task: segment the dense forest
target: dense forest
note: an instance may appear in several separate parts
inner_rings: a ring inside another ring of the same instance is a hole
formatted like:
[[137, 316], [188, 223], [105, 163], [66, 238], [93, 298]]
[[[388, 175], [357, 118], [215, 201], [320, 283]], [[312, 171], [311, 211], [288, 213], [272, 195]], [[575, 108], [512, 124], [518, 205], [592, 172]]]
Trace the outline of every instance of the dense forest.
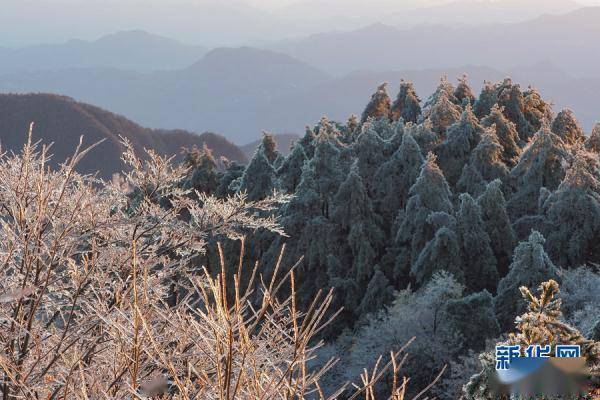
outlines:
[[133, 142], [122, 140], [124, 173], [108, 181], [77, 172], [78, 163], [97, 149], [78, 146], [67, 162], [51, 165], [50, 148], [29, 138], [22, 151], [0, 154], [0, 347], [0, 399], [62, 398], [271, 400], [392, 399], [423, 398], [424, 392], [439, 399], [506, 400], [492, 391], [495, 344], [579, 344], [597, 392], [600, 386], [600, 125], [586, 136], [569, 109], [556, 113], [534, 88], [523, 89], [509, 79], [486, 85], [477, 97], [462, 76], [455, 86], [443, 78], [434, 93], [422, 102], [411, 83], [402, 81], [396, 98], [389, 97], [385, 83], [377, 88], [361, 115], [340, 123], [323, 118], [294, 143], [286, 157], [279, 152], [273, 137], [267, 133], [247, 164], [215, 157], [207, 145], [188, 148], [179, 164], [153, 150], [141, 155]]
[[[418, 389], [431, 381], [445, 364], [450, 365], [435, 392], [439, 398], [457, 398], [470, 377], [481, 370], [476, 354], [489, 350], [515, 328], [515, 317], [527, 311], [527, 303], [521, 299], [521, 285], [536, 290], [541, 283], [550, 279], [561, 285], [564, 320], [590, 339], [600, 340], [600, 163], [600, 125], [587, 136], [568, 108], [555, 115], [550, 106], [533, 87], [523, 89], [509, 79], [496, 83], [487, 82], [478, 97], [471, 90], [465, 76], [455, 86], [443, 77], [436, 91], [422, 103], [411, 83], [402, 81], [396, 98], [390, 98], [385, 84], [378, 87], [360, 117], [352, 116], [344, 123], [322, 119], [293, 145], [287, 157], [277, 152], [273, 138], [268, 133], [246, 167], [231, 162], [225, 171], [219, 171], [209, 151], [191, 151], [187, 161], [192, 168], [185, 185], [221, 197], [245, 191], [251, 200], [265, 199], [275, 191], [294, 195], [278, 212], [287, 237], [259, 231], [249, 234], [250, 258], [267, 266], [275, 265], [282, 245], [286, 244], [285, 264], [292, 265], [299, 260], [296, 289], [300, 306], [307, 307], [318, 292], [334, 288], [333, 309], [343, 309], [321, 336], [328, 343], [321, 355], [342, 357], [330, 380], [354, 379], [381, 354], [387, 353], [415, 336], [406, 372]], [[218, 272], [218, 257], [210, 249], [202, 261]], [[231, 257], [239, 252], [238, 243], [230, 242], [224, 246]]]

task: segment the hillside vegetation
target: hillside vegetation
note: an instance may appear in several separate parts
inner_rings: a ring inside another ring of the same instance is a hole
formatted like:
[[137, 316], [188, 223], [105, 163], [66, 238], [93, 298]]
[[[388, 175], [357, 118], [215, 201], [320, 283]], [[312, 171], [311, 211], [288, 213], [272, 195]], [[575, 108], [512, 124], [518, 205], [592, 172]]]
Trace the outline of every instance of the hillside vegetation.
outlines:
[[67, 97], [48, 94], [35, 94], [23, 95], [8, 94], [0, 96], [0, 141], [3, 151], [19, 151], [26, 136], [26, 128], [31, 121], [35, 123], [34, 139], [41, 140], [46, 144], [53, 143], [52, 150], [53, 157], [51, 165], [62, 162], [70, 155], [83, 135], [87, 146], [103, 139], [96, 151], [84, 158], [78, 166], [80, 171], [90, 173], [99, 171], [101, 177], [110, 178], [113, 173], [122, 171], [125, 166], [121, 161], [121, 155], [124, 150], [120, 137], [126, 138], [138, 152], [143, 153], [144, 148], [152, 149], [161, 155], [176, 156], [177, 160], [182, 160], [182, 148], [203, 147], [205, 143], [214, 153], [216, 157], [224, 156], [230, 160], [244, 163], [247, 159], [241, 150], [221, 136], [212, 133], [196, 134], [180, 130], [155, 130], [144, 128], [125, 118], [97, 107], [75, 101]]

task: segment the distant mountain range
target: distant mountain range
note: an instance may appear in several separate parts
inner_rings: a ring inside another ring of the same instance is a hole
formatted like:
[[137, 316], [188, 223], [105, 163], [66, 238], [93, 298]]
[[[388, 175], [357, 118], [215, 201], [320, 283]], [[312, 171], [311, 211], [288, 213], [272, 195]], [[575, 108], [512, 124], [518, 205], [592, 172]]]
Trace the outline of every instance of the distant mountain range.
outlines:
[[216, 157], [223, 156], [242, 163], [247, 162], [246, 156], [239, 148], [221, 136], [211, 133], [206, 133], [199, 135], [180, 130], [155, 130], [144, 128], [125, 118], [91, 105], [77, 102], [67, 97], [47, 94], [32, 94], [30, 95], [0, 95], [0, 141], [3, 151], [18, 151], [22, 148], [30, 122], [34, 122], [33, 138], [47, 144], [53, 143], [50, 153], [53, 154], [52, 162], [56, 165], [72, 155], [80, 136], [84, 135], [84, 145], [90, 145], [104, 139], [101, 144], [83, 159], [79, 166], [81, 171], [91, 173], [99, 171], [102, 178], [110, 178], [114, 172], [120, 172], [125, 168], [120, 159], [123, 149], [119, 136], [127, 138], [141, 156], [144, 148], [150, 148], [164, 155], [176, 155], [180, 160], [182, 147], [190, 148], [194, 146], [202, 147], [204, 143], [211, 149]]
[[584, 77], [597, 75], [600, 62], [600, 7], [589, 7], [560, 15], [545, 15], [529, 21], [516, 23], [469, 26], [456, 25], [451, 20], [442, 25], [429, 25], [405, 29], [379, 23], [355, 31], [324, 33], [300, 39], [284, 41], [269, 47], [274, 50], [283, 52], [338, 76], [357, 70], [365, 69], [372, 70], [446, 68], [462, 65], [485, 65], [504, 70], [519, 65], [535, 64], [543, 61], [550, 62], [574, 76]]
[[196, 61], [206, 53], [207, 49], [199, 46], [189, 46], [173, 40], [141, 31], [125, 31], [105, 36], [93, 41], [72, 40], [62, 44], [52, 44], [31, 46], [17, 49], [0, 49], [0, 73], [78, 68], [102, 67], [141, 71], [150, 71], [164, 69], [184, 68]]

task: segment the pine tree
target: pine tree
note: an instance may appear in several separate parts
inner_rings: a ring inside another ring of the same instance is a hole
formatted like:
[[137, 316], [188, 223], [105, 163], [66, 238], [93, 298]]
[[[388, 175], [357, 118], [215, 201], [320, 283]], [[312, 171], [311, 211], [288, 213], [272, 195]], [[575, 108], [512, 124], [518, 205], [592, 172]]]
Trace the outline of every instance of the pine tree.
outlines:
[[274, 164], [276, 160], [280, 157], [280, 153], [277, 150], [277, 144], [272, 134], [265, 132], [263, 132], [262, 140], [258, 147], [257, 151], [262, 151], [265, 156], [270, 163]]
[[559, 280], [559, 272], [557, 268], [550, 259], [544, 249], [545, 238], [538, 232], [534, 231], [530, 235], [528, 240], [520, 243], [516, 248], [514, 253], [513, 260], [509, 268], [509, 272], [505, 277], [501, 279], [498, 285], [497, 295], [494, 300], [494, 306], [502, 329], [505, 331], [509, 329], [513, 326], [514, 317], [522, 313], [525, 309], [524, 305], [514, 301], [519, 297], [519, 288], [522, 286], [534, 287], [549, 279]]
[[215, 194], [217, 197], [222, 198], [232, 195], [239, 189], [232, 187], [233, 182], [240, 179], [245, 169], [245, 166], [241, 165], [234, 161], [224, 160], [225, 171], [219, 181]]
[[581, 127], [573, 114], [573, 111], [569, 109], [564, 109], [558, 113], [552, 124], [551, 128], [552, 132], [559, 136], [566, 144], [572, 145], [577, 143], [581, 143], [585, 141], [585, 135]]
[[431, 124], [432, 130], [438, 134], [445, 136], [446, 129], [460, 120], [461, 116], [461, 108], [452, 102], [446, 92], [442, 91], [436, 101], [431, 106], [427, 113], [427, 117]]
[[574, 267], [588, 263], [600, 263], [600, 245], [598, 241], [600, 234], [600, 166], [597, 154], [578, 149], [573, 164], [567, 171], [565, 178], [556, 191], [549, 196], [544, 205], [545, 214], [551, 226], [547, 234], [547, 240], [551, 258], [564, 267], [570, 266]]
[[486, 343], [486, 339], [496, 337], [500, 334], [500, 327], [494, 312], [493, 297], [486, 289], [459, 299], [449, 299], [447, 306], [447, 315], [450, 320], [462, 337], [466, 345], [469, 348], [477, 352], [484, 350]]
[[419, 174], [424, 161], [420, 148], [414, 139], [411, 134], [405, 134], [402, 139], [402, 143], [396, 152], [385, 162], [381, 165], [375, 175], [374, 181], [375, 185], [375, 197], [377, 208], [382, 217], [388, 229], [389, 229], [399, 210], [403, 210], [406, 204], [410, 189], [415, 182]]
[[498, 98], [495, 85], [489, 81], [485, 81], [482, 89], [479, 96], [474, 103], [473, 108], [474, 112], [479, 119], [483, 118], [489, 114], [493, 107], [493, 106], [497, 104]]
[[510, 171], [510, 179], [515, 192], [508, 202], [509, 213], [514, 220], [524, 215], [536, 213], [540, 189], [544, 187], [552, 191], [556, 189], [565, 176], [571, 157], [562, 140], [550, 131], [549, 127], [545, 126], [534, 136], [521, 155], [518, 164]]
[[421, 151], [424, 156], [428, 154], [429, 152], [433, 152], [435, 148], [441, 141], [442, 137], [434, 132], [431, 123], [428, 119], [419, 124], [408, 124], [405, 128], [406, 134], [410, 134], [415, 140], [418, 144], [421, 149]]
[[485, 228], [486, 232], [489, 236], [492, 249], [497, 262], [497, 269], [500, 276], [503, 277], [508, 273], [508, 269], [516, 242], [516, 236], [507, 213], [505, 200], [501, 188], [502, 183], [498, 180], [494, 180], [487, 185], [485, 190], [481, 196], [476, 200], [482, 212], [481, 215]]
[[185, 153], [184, 160], [184, 164], [191, 168], [184, 186], [189, 189], [193, 189], [208, 194], [213, 194], [217, 188], [219, 180], [219, 175], [216, 162], [212, 154], [212, 152], [204, 142], [202, 151], [195, 147]]
[[454, 186], [458, 181], [465, 165], [468, 161], [472, 151], [479, 144], [483, 130], [476, 117], [473, 113], [470, 104], [466, 108], [462, 113], [459, 121], [452, 125], [447, 129], [446, 140], [438, 146], [437, 151], [440, 166], [443, 171], [450, 185]]
[[587, 149], [596, 153], [600, 153], [600, 123], [597, 123], [594, 127], [589, 137], [586, 141], [585, 146]]
[[378, 87], [376, 92], [372, 96], [370, 101], [363, 112], [361, 119], [361, 123], [366, 122], [370, 118], [376, 119], [383, 118], [389, 118], [390, 114], [391, 102], [386, 89], [387, 83], [383, 83]]
[[447, 213], [439, 212], [430, 214], [427, 221], [436, 231], [434, 238], [428, 242], [411, 268], [410, 274], [418, 284], [423, 285], [436, 273], [441, 271], [445, 271], [453, 275], [454, 279], [459, 283], [464, 284], [465, 280], [462, 264], [459, 241], [459, 239], [455, 231], [456, 227], [456, 222], [454, 218]]
[[534, 88], [530, 86], [523, 94], [524, 99], [523, 102], [524, 109], [523, 114], [529, 125], [529, 133], [528, 137], [530, 137], [542, 127], [545, 121], [551, 121], [553, 118], [553, 114], [550, 105], [544, 101], [538, 91]]
[[434, 212], [443, 212], [451, 214], [453, 208], [450, 199], [452, 194], [441, 170], [437, 165], [435, 156], [430, 153], [421, 169], [419, 176], [409, 192], [410, 197], [407, 203], [405, 211], [395, 238], [395, 247], [398, 251], [394, 269], [394, 278], [407, 276], [411, 265], [415, 263], [424, 247], [435, 236], [435, 227], [428, 222], [429, 215]]
[[485, 229], [485, 226], [481, 216], [482, 212], [476, 202], [470, 195], [465, 193], [460, 195], [461, 204], [456, 216], [457, 222], [457, 231], [461, 248], [462, 264], [466, 281], [466, 286], [472, 291], [478, 291], [486, 289], [490, 291], [494, 291], [498, 282], [499, 277], [496, 265], [497, 262], [493, 254], [490, 239]]
[[293, 193], [300, 181], [304, 164], [307, 158], [302, 145], [298, 144], [294, 144], [291, 151], [283, 161], [281, 165], [277, 170], [277, 174], [281, 189], [289, 193]]
[[258, 149], [255, 153], [252, 159], [246, 168], [241, 178], [239, 190], [247, 192], [247, 196], [250, 201], [261, 200], [272, 194], [276, 186], [275, 170], [261, 149]]
[[504, 116], [504, 109], [495, 104], [481, 121], [482, 126], [490, 128], [490, 127], [495, 126], [495, 130], [498, 141], [503, 148], [502, 159], [508, 167], [513, 167], [518, 161], [521, 150], [518, 144], [520, 140], [515, 125]]
[[477, 197], [483, 193], [486, 187], [486, 183], [480, 173], [477, 169], [474, 164], [469, 162], [464, 166], [459, 180], [456, 185], [456, 193], [467, 193], [475, 197]]
[[415, 91], [412, 82], [406, 82], [402, 80], [400, 85], [400, 89], [398, 95], [391, 108], [391, 116], [392, 120], [397, 120], [401, 119], [406, 123], [411, 122], [416, 123], [421, 114], [421, 108], [420, 103], [421, 101]]
[[376, 183], [374, 179], [374, 176], [379, 167], [384, 163], [385, 159], [384, 153], [385, 151], [385, 143], [375, 131], [370, 127], [360, 134], [352, 146], [352, 152], [357, 161], [358, 170], [366, 185], [368, 192], [371, 194]]
[[465, 101], [472, 106], [475, 101], [475, 97], [473, 94], [468, 82], [468, 78], [466, 74], [461, 76], [458, 80], [459, 82], [453, 94], [459, 103], [463, 103]]
[[490, 182], [498, 178], [504, 182], [508, 179], [509, 170], [502, 160], [502, 151], [503, 149], [498, 140], [494, 125], [492, 127], [485, 129], [477, 146], [474, 148], [470, 158], [470, 162], [480, 174], [485, 182]]
[[357, 310], [357, 315], [365, 316], [369, 314], [380, 310], [392, 301], [394, 296], [394, 291], [388, 279], [377, 265], [374, 270], [375, 271], [365, 290]]

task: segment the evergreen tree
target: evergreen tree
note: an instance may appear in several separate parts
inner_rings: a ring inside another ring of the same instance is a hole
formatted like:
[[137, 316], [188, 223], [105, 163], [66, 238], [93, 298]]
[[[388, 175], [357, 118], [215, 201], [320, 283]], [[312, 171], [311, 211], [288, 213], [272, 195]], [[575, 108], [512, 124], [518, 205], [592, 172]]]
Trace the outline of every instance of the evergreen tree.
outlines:
[[367, 286], [357, 310], [358, 315], [365, 316], [369, 314], [380, 310], [392, 301], [394, 296], [394, 290], [388, 279], [378, 266], [376, 266], [374, 271], [375, 271]]
[[290, 153], [283, 161], [281, 165], [277, 170], [277, 175], [281, 189], [289, 193], [293, 193], [300, 181], [304, 164], [307, 158], [302, 145], [298, 144], [294, 144]]
[[447, 76], [443, 75], [440, 79], [440, 82], [433, 94], [427, 99], [424, 105], [425, 109], [429, 111], [440, 99], [444, 96], [451, 102], [456, 105], [460, 105], [462, 103], [454, 95], [455, 89], [453, 85], [448, 81]]
[[437, 229], [434, 238], [428, 242], [411, 268], [410, 274], [419, 285], [425, 284], [436, 272], [445, 271], [452, 274], [456, 281], [464, 284], [465, 280], [462, 264], [459, 241], [457, 234], [455, 232], [456, 226], [456, 222], [453, 217], [448, 214], [441, 212], [429, 214], [427, 222]]
[[212, 152], [204, 142], [202, 151], [195, 147], [185, 153], [184, 160], [184, 164], [191, 168], [184, 186], [189, 189], [193, 189], [208, 194], [212, 194], [216, 191], [219, 181], [219, 175], [216, 162], [212, 154]]
[[363, 112], [361, 119], [361, 123], [365, 122], [370, 118], [378, 119], [383, 117], [388, 119], [390, 115], [391, 102], [386, 89], [387, 83], [383, 83], [378, 87], [376, 92], [372, 96], [370, 101]]
[[473, 108], [474, 112], [479, 119], [483, 118], [489, 114], [493, 107], [493, 106], [497, 104], [498, 98], [495, 85], [489, 81], [485, 81], [482, 89], [479, 96], [474, 103]]
[[257, 149], [252, 159], [246, 168], [241, 178], [239, 190], [247, 192], [247, 196], [250, 201], [261, 200], [272, 194], [276, 186], [275, 183], [275, 170], [261, 149]]
[[585, 141], [585, 135], [581, 127], [570, 109], [564, 109], [558, 113], [552, 124], [551, 128], [552, 132], [559, 136], [566, 144], [572, 145], [577, 143], [581, 143]]
[[436, 145], [440, 143], [442, 138], [437, 134], [433, 131], [431, 123], [428, 119], [419, 124], [408, 124], [405, 128], [406, 134], [410, 134], [415, 140], [418, 144], [421, 149], [422, 154], [425, 156], [430, 152], [434, 151]]
[[483, 193], [486, 187], [486, 183], [480, 173], [477, 169], [473, 163], [467, 163], [464, 167], [459, 180], [456, 185], [456, 193], [467, 193], [475, 197], [476, 197]]
[[500, 327], [494, 312], [493, 297], [486, 289], [459, 299], [449, 299], [447, 307], [447, 315], [450, 320], [463, 339], [466, 346], [476, 352], [484, 351], [487, 339], [497, 337], [500, 333]]
[[359, 172], [366, 185], [368, 192], [371, 194], [376, 183], [373, 178], [378, 168], [384, 163], [385, 159], [384, 153], [385, 149], [385, 143], [377, 133], [369, 126], [366, 130], [359, 135], [356, 141], [352, 146], [352, 152], [356, 160]]
[[481, 120], [481, 124], [485, 127], [489, 128], [495, 125], [495, 130], [498, 141], [503, 148], [502, 155], [502, 159], [508, 167], [513, 167], [518, 161], [521, 150], [518, 144], [520, 140], [515, 125], [505, 117], [503, 113], [504, 109], [496, 104], [495, 103], [487, 115]]
[[540, 189], [544, 187], [551, 191], [556, 189], [564, 177], [571, 157], [562, 140], [545, 126], [534, 136], [519, 158], [519, 163], [510, 171], [510, 179], [515, 192], [508, 202], [509, 213], [513, 219], [529, 214], [536, 214]]
[[437, 152], [439, 159], [439, 163], [450, 185], [454, 186], [459, 180], [461, 173], [473, 150], [479, 144], [483, 130], [476, 117], [473, 113], [470, 104], [462, 113], [459, 121], [448, 128], [445, 141], [438, 147]]
[[506, 210], [506, 203], [501, 188], [502, 183], [498, 180], [494, 180], [487, 185], [485, 190], [481, 196], [476, 200], [482, 212], [481, 215], [485, 228], [486, 232], [489, 236], [492, 249], [497, 262], [497, 269], [501, 278], [508, 273], [508, 269], [516, 242], [516, 237]]
[[401, 119], [406, 123], [411, 122], [416, 123], [421, 114], [420, 100], [414, 89], [412, 82], [406, 82], [402, 80], [400, 85], [400, 89], [398, 95], [391, 108], [391, 116], [392, 120], [397, 120]]
[[233, 182], [240, 179], [245, 169], [245, 166], [241, 165], [234, 161], [224, 160], [225, 171], [220, 178], [215, 194], [216, 196], [222, 198], [232, 195], [239, 189], [232, 187]]
[[469, 85], [467, 75], [462, 75], [458, 80], [459, 82], [453, 94], [459, 103], [463, 103], [465, 100], [469, 104], [473, 105], [475, 98]]
[[523, 94], [524, 98], [523, 102], [524, 106], [524, 110], [523, 113], [529, 127], [529, 133], [528, 138], [530, 137], [541, 128], [545, 121], [551, 121], [553, 118], [553, 114], [550, 105], [544, 101], [537, 90], [530, 86]]
[[394, 269], [395, 279], [407, 276], [411, 266], [415, 263], [424, 247], [435, 236], [435, 227], [428, 222], [429, 215], [434, 212], [443, 212], [451, 214], [453, 208], [450, 199], [452, 194], [441, 170], [437, 165], [435, 156], [430, 153], [421, 169], [419, 176], [409, 192], [410, 197], [407, 203], [395, 240], [395, 248], [398, 252]]
[[508, 179], [509, 170], [502, 160], [502, 147], [499, 142], [496, 135], [495, 126], [485, 129], [477, 146], [474, 148], [470, 158], [470, 162], [480, 174], [484, 181], [489, 182], [498, 179], [504, 182]]
[[520, 286], [535, 287], [549, 279], [559, 280], [559, 272], [556, 266], [552, 262], [544, 249], [545, 238], [538, 232], [534, 231], [530, 235], [528, 240], [520, 243], [515, 250], [512, 263], [509, 268], [509, 272], [505, 277], [501, 279], [498, 286], [497, 295], [494, 300], [494, 305], [499, 322], [503, 331], [510, 329], [513, 325], [515, 316], [521, 314], [525, 309], [524, 304], [515, 301], [519, 296], [519, 290]]
[[461, 108], [452, 102], [446, 92], [442, 91], [436, 102], [432, 104], [427, 113], [427, 117], [431, 124], [432, 130], [440, 135], [445, 136], [446, 129], [460, 120], [461, 116]]
[[263, 132], [262, 140], [258, 147], [258, 151], [261, 151], [269, 162], [273, 165], [279, 156], [280, 158], [280, 154], [277, 150], [277, 144], [272, 134], [265, 132]]
[[576, 153], [574, 163], [567, 171], [565, 178], [556, 191], [549, 196], [544, 205], [545, 213], [551, 227], [547, 233], [548, 248], [552, 259], [564, 267], [570, 266], [574, 267], [588, 263], [600, 263], [600, 244], [597, 240], [600, 236], [600, 167], [597, 155], [581, 149]]
[[585, 143], [585, 147], [589, 150], [600, 154], [600, 123], [597, 123], [594, 127], [589, 137], [586, 141]]
[[498, 282], [499, 277], [496, 265], [496, 260], [493, 253], [489, 237], [485, 229], [481, 214], [481, 209], [470, 195], [465, 193], [460, 195], [461, 204], [456, 216], [457, 222], [457, 231], [460, 243], [462, 259], [462, 265], [464, 272], [467, 287], [472, 291], [479, 291], [485, 289], [494, 291]]
[[388, 230], [399, 211], [404, 209], [410, 189], [415, 182], [419, 174], [424, 161], [420, 148], [414, 139], [411, 134], [404, 134], [401, 145], [391, 158], [381, 165], [375, 175], [374, 181], [375, 185], [375, 198], [378, 211], [383, 218]]

